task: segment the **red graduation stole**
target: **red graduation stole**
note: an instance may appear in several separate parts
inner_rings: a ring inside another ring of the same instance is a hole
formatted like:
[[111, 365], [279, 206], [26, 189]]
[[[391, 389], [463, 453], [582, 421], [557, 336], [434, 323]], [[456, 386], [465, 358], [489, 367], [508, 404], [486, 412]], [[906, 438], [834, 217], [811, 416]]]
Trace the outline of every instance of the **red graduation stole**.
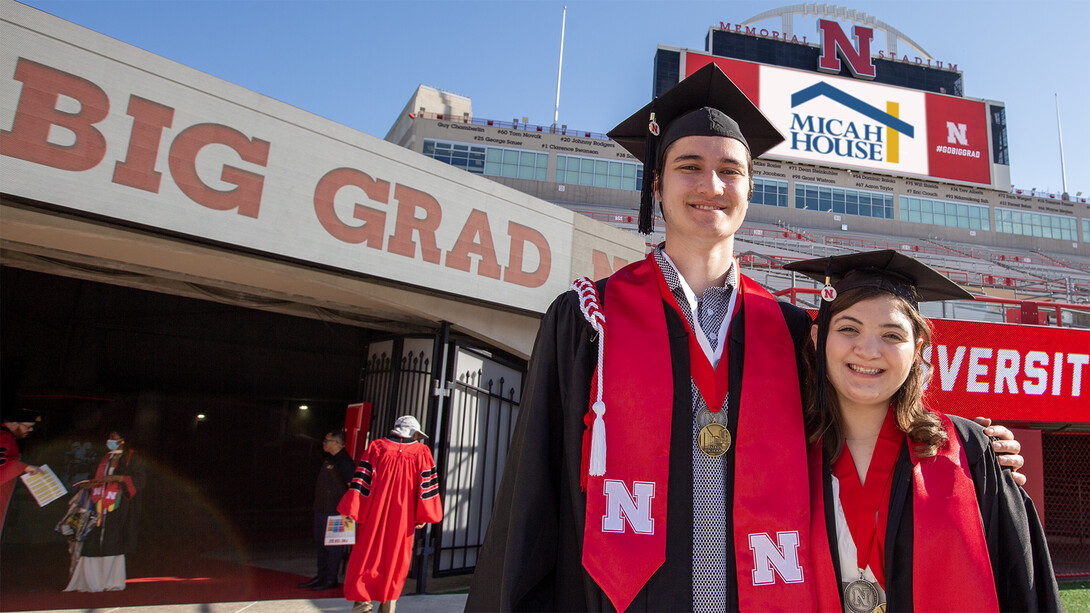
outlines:
[[[663, 301], [676, 304], [652, 255], [613, 274], [606, 286], [605, 310], [610, 339], [604, 350], [604, 399], [610, 455], [604, 476], [589, 475], [582, 565], [618, 610], [623, 612], [665, 559], [667, 490], [673, 389], [671, 357]], [[740, 276], [747, 339], [743, 369], [744, 378], [735, 455], [734, 535], [740, 609], [745, 610], [818, 610], [818, 592], [825, 590], [819, 604], [834, 603], [828, 610], [840, 609], [823, 520], [812, 542], [805, 440], [793, 343], [776, 300], [750, 278]], [[700, 348], [690, 354], [692, 373], [713, 371]], [[715, 390], [721, 402], [727, 390]], [[719, 368], [727, 369], [727, 359], [720, 360]], [[726, 383], [726, 375], [712, 378]], [[696, 343], [690, 329], [690, 347]]]
[[[906, 436], [898, 427], [894, 410], [890, 406], [883, 422], [866, 475], [866, 483], [860, 483], [854, 461], [848, 446], [844, 446], [840, 456], [830, 469], [840, 482], [840, 498], [849, 530], [857, 551], [857, 566], [863, 570], [869, 566], [879, 585], [885, 590], [884, 557], [891, 485], [897, 459]], [[853, 574], [843, 578], [848, 582], [857, 578]]]
[[[97, 512], [97, 525], [101, 527], [107, 513], [116, 510], [120, 502], [120, 483], [114, 482], [112, 483], [98, 484], [92, 490], [92, 500]], [[101, 460], [96, 472], [95, 479], [103, 479], [107, 474], [111, 461], [116, 458], [118, 467], [120, 467], [122, 455], [126, 455], [126, 467], [130, 461], [133, 450], [128, 450], [122, 453], [109, 453]], [[130, 477], [125, 476], [124, 482], [131, 498], [135, 494], [135, 488]]]
[[[999, 611], [993, 575], [972, 479], [969, 473], [967, 458], [951, 421], [945, 414], [937, 413], [947, 430], [948, 443], [932, 458], [918, 458], [912, 455], [913, 471], [913, 604], [916, 611]], [[815, 493], [822, 491], [822, 446], [820, 440], [809, 448], [811, 488]], [[814, 495], [812, 501], [813, 531], [825, 530], [823, 496]], [[872, 566], [877, 577], [880, 572]]]
[[[949, 611], [998, 611], [999, 607], [991, 565], [973, 482], [968, 467], [968, 461], [950, 418], [936, 412], [946, 429], [948, 441], [933, 458], [912, 458], [914, 491], [913, 510], [913, 603], [916, 611], [942, 610]], [[950, 564], [936, 563], [950, 559]]]

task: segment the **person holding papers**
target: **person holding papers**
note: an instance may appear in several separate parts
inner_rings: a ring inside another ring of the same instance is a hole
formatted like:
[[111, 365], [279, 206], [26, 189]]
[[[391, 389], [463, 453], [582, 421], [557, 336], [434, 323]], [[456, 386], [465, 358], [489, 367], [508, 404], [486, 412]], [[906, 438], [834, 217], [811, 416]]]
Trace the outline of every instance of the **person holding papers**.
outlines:
[[9, 412], [5, 411], [0, 428], [0, 534], [2, 532], [6, 511], [16, 484], [16, 478], [25, 473], [36, 474], [40, 468], [20, 461], [21, 455], [18, 440], [27, 437], [41, 420], [40, 413], [24, 408], [19, 408]]

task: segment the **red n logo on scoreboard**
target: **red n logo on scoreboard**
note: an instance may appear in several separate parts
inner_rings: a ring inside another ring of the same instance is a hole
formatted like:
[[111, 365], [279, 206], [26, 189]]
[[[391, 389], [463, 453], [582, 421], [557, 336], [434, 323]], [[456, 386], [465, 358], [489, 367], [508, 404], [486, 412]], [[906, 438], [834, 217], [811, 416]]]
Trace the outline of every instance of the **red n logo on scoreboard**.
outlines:
[[853, 34], [856, 44], [852, 43], [842, 29], [839, 23], [829, 20], [818, 20], [818, 27], [821, 37], [821, 53], [817, 67], [820, 71], [836, 74], [840, 72], [841, 66], [839, 54], [846, 60], [853, 75], [858, 78], [875, 79], [875, 67], [871, 57], [870, 44], [873, 38], [873, 29], [860, 26], [853, 26]]

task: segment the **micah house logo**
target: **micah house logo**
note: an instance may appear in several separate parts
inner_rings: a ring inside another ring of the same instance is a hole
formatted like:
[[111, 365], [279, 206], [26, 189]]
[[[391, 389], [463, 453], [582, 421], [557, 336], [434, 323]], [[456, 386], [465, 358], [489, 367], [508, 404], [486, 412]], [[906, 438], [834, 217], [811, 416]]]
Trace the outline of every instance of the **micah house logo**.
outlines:
[[863, 160], [874, 162], [900, 163], [900, 135], [914, 139], [915, 127], [899, 118], [899, 102], [887, 101], [885, 110], [878, 108], [825, 82], [819, 82], [796, 92], [790, 97], [792, 109], [818, 98], [826, 98], [862, 116], [861, 120], [849, 119], [839, 116], [828, 116], [804, 114], [793, 111], [790, 132], [790, 149], [803, 153], [834, 156], [846, 160]]

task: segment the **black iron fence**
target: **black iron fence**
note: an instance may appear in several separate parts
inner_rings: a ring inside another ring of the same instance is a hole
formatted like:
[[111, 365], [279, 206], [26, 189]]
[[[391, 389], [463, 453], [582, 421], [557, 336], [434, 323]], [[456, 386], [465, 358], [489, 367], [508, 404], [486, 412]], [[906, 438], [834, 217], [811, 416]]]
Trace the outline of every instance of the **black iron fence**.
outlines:
[[416, 417], [430, 436], [433, 426], [430, 421], [430, 393], [433, 377], [431, 339], [412, 339], [398, 338], [376, 344], [370, 354], [361, 378], [360, 401], [372, 403], [372, 413], [368, 441], [385, 436], [399, 416], [412, 415]]
[[435, 577], [472, 572], [486, 531], [518, 410], [522, 369], [466, 347], [456, 347], [449, 408], [443, 427], [445, 446], [440, 450], [439, 469], [446, 486], [445, 512], [434, 568]]
[[1055, 432], [1042, 434], [1042, 444], [1044, 471], [1045, 532], [1056, 575], [1061, 578], [1085, 577], [1090, 575], [1090, 432]]

